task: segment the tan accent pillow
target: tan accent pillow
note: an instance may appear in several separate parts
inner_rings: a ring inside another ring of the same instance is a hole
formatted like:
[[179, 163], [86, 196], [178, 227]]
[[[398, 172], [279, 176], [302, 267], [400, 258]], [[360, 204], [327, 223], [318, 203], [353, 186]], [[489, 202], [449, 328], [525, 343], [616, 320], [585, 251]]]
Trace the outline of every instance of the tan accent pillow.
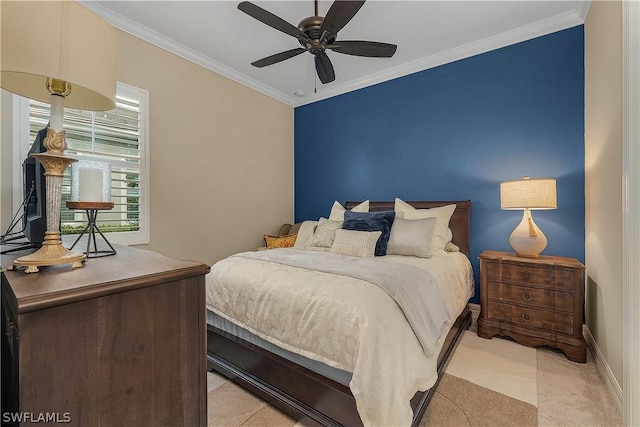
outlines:
[[292, 225], [288, 223], [284, 223], [280, 228], [277, 234], [277, 236], [285, 236], [290, 234], [294, 234], [294, 232], [292, 231], [290, 231], [292, 227]]
[[292, 225], [287, 234], [297, 234], [302, 224], [303, 223], [299, 222]]

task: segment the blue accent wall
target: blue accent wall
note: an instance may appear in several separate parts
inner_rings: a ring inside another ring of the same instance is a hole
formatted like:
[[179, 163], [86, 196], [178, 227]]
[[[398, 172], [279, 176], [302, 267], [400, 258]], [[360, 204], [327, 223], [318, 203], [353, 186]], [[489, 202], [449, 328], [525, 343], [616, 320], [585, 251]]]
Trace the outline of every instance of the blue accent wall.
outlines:
[[[584, 262], [585, 219], [584, 176], [584, 59], [583, 26], [578, 26], [304, 106], [295, 108], [295, 219], [299, 221], [328, 216], [333, 201], [390, 200], [399, 197], [405, 200], [471, 200], [471, 258], [478, 288], [478, 254], [486, 249], [512, 251], [507, 239], [521, 219], [522, 211], [500, 210], [499, 182], [532, 176], [557, 178], [558, 210], [533, 211], [534, 220], [547, 236], [549, 243], [543, 254], [574, 257]], [[479, 290], [471, 301], [478, 302]]]

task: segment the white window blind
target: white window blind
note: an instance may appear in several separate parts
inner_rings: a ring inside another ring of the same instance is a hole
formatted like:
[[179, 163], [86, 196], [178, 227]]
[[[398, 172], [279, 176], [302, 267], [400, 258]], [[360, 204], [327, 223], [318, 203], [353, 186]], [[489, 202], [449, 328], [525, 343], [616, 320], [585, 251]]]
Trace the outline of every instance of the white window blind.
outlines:
[[[64, 108], [64, 127], [67, 145], [65, 154], [76, 159], [98, 161], [108, 163], [111, 169], [111, 201], [115, 203], [113, 210], [100, 211], [97, 218], [100, 229], [105, 233], [117, 233], [109, 236], [109, 240], [119, 243], [148, 243], [149, 228], [147, 211], [148, 201], [148, 181], [146, 164], [147, 92], [127, 85], [118, 84], [116, 107], [112, 110], [104, 112], [96, 112]], [[71, 198], [71, 166], [64, 172], [61, 211], [61, 234], [76, 234], [83, 230], [87, 222], [86, 214], [82, 211], [67, 209], [65, 202]], [[32, 143], [38, 131], [47, 126], [50, 115], [50, 105], [34, 100], [29, 100], [29, 142]]]

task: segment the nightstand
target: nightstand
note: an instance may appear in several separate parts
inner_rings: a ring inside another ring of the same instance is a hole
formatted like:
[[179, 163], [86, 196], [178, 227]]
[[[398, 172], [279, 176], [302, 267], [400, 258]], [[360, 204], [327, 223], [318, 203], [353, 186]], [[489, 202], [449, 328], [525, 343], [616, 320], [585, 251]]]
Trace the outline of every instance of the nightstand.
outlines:
[[569, 360], [582, 363], [586, 362], [586, 344], [582, 332], [584, 301], [584, 265], [574, 258], [547, 256], [541, 256], [537, 258], [521, 258], [512, 253], [492, 251], [485, 251], [479, 255], [481, 283], [480, 294], [481, 311], [478, 321], [478, 336], [485, 338], [491, 338], [496, 335], [508, 336], [520, 343], [529, 346], [540, 346], [545, 345], [562, 350]]

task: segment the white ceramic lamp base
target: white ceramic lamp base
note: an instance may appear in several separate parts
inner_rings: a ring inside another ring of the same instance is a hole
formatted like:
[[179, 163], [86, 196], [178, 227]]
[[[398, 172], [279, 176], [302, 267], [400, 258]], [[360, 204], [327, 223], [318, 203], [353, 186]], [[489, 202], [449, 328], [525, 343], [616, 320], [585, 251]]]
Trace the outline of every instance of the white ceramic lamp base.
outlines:
[[539, 257], [539, 254], [547, 247], [547, 238], [534, 222], [529, 209], [525, 209], [523, 213], [523, 217], [521, 222], [513, 231], [509, 238], [509, 242], [512, 247], [520, 257], [535, 258]]

